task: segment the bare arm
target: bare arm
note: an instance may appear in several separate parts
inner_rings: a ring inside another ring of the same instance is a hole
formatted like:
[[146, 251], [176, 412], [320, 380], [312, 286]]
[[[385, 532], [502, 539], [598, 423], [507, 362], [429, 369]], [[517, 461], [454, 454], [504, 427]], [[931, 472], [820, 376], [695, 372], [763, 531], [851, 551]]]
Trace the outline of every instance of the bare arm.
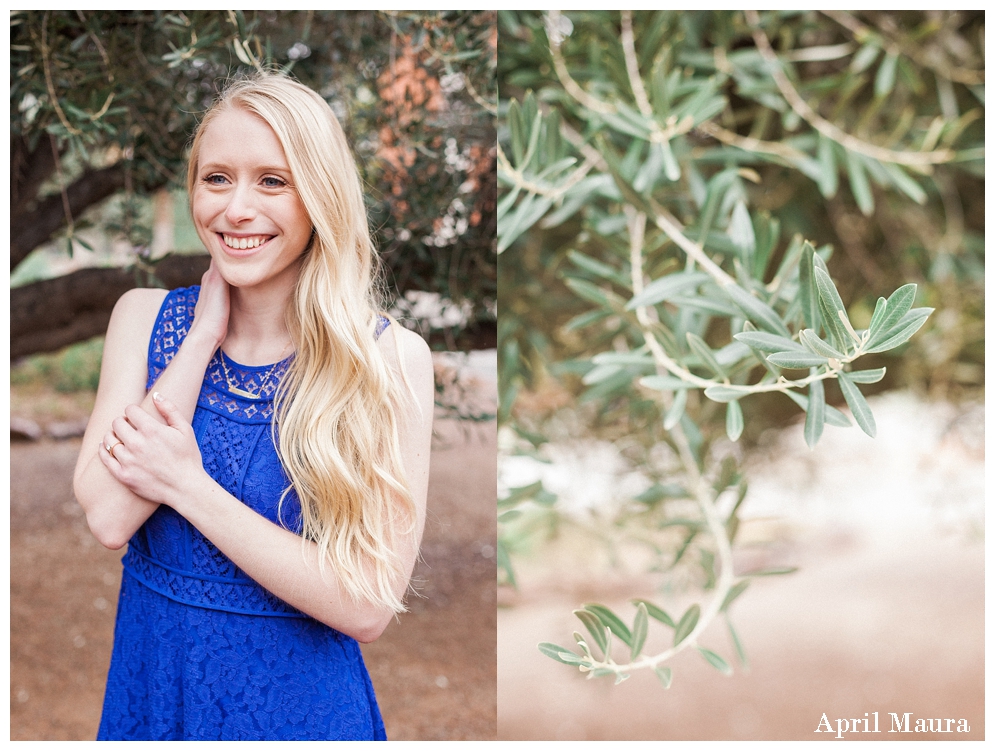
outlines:
[[[95, 405], [88, 424], [74, 474], [74, 493], [85, 511], [89, 528], [101, 544], [114, 550], [122, 547], [159, 505], [134, 492], [112, 476], [97, 456], [119, 441], [113, 426], [119, 425], [128, 405], [136, 405], [147, 415], [161, 423], [166, 423], [146, 391], [148, 344], [157, 315], [165, 294], [163, 290], [135, 289], [123, 295], [114, 308], [105, 341], [100, 380]], [[192, 419], [205, 370], [217, 345], [217, 323], [215, 319], [212, 333], [207, 325], [193, 326], [173, 359], [158, 380], [156, 386], [174, 395], [176, 407], [188, 422]]]
[[[142, 412], [130, 407], [126, 413], [136, 428], [127, 440], [130, 449], [122, 454], [124, 465], [103, 454], [100, 459], [126, 484], [175, 508], [248, 575], [278, 597], [329, 626], [366, 643], [375, 640], [390, 621], [392, 613], [352, 599], [337, 580], [333, 571], [319, 572], [316, 546], [308, 544], [302, 557], [300, 537], [276, 525], [231, 496], [203, 471], [191, 429], [167, 397], [157, 403], [167, 419], [167, 430], [147, 419]], [[417, 398], [399, 421], [402, 458], [416, 510], [416, 536], [397, 552], [401, 557], [406, 575], [395, 587], [400, 596], [406, 588], [416, 558], [425, 516], [434, 396], [432, 362], [427, 346], [418, 336], [393, 325], [381, 337], [380, 346], [386, 358], [396, 364], [394, 334], [401, 336], [405, 372]]]

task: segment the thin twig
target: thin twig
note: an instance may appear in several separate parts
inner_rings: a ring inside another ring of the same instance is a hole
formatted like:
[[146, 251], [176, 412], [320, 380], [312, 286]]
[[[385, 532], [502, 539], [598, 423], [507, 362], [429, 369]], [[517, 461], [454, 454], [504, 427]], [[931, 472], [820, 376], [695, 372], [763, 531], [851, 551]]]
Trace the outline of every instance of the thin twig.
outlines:
[[735, 280], [708, 257], [703, 248], [683, 234], [683, 228], [677, 220], [668, 212], [664, 208], [654, 204], [654, 214], [652, 218], [655, 224], [690, 257], [702, 267], [715, 281], [722, 288], [736, 284]]
[[67, 234], [71, 238], [74, 233], [74, 222], [68, 197], [65, 177], [62, 171], [60, 156], [58, 150], [55, 136], [49, 133], [49, 138], [58, 177], [64, 213], [68, 227]]
[[478, 93], [467, 74], [461, 72], [462, 79], [471, 97], [483, 108], [492, 115], [497, 116], [498, 112], [497, 106], [484, 98]]
[[[694, 628], [681, 642], [662, 652], [623, 664], [616, 663], [607, 653], [603, 661], [593, 661], [587, 670], [605, 669], [621, 674], [644, 668], [655, 668], [689, 647], [696, 646], [699, 638], [719, 613], [725, 600], [735, 583], [731, 545], [726, 527], [719, 516], [709, 484], [702, 475], [682, 426], [678, 423], [669, 431], [671, 436], [709, 531], [716, 544], [719, 575], [714, 594], [703, 610]], [[647, 215], [627, 207], [630, 243], [630, 261], [632, 285], [636, 295], [643, 290], [643, 266], [642, 251]], [[648, 309], [643, 305], [636, 309], [637, 317], [642, 325], [646, 343], [654, 351], [660, 346], [648, 329], [651, 322]]]
[[627, 72], [632, 90], [639, 110], [646, 118], [653, 118], [653, 113], [638, 68], [638, 58], [636, 54], [632, 24], [632, 11], [622, 10], [621, 15], [621, 42], [625, 58]]
[[[605, 114], [610, 114], [616, 112], [614, 107], [595, 98], [582, 89], [570, 75], [560, 50], [561, 40], [557, 34], [547, 32], [550, 48], [555, 70], [559, 79], [567, 92], [588, 109]], [[556, 10], [550, 10], [548, 16], [550, 24], [554, 28], [561, 16], [560, 11]]]
[[510, 161], [504, 153], [499, 143], [497, 147], [498, 164], [505, 177], [511, 179], [518, 188], [530, 193], [538, 194], [557, 201], [585, 177], [588, 172], [595, 166], [595, 161], [589, 158], [577, 168], [566, 182], [559, 186], [554, 186], [544, 183], [538, 183], [527, 179], [523, 173], [512, 165]]
[[55, 110], [60, 120], [69, 133], [73, 135], [81, 135], [82, 132], [71, 125], [61, 107], [56, 93], [50, 68], [50, 51], [47, 44], [47, 26], [49, 11], [45, 11], [42, 21], [41, 38], [41, 51], [43, 62], [43, 67], [46, 83], [46, 87]]
[[[676, 136], [689, 132], [694, 126], [694, 118], [690, 114], [679, 120], [674, 116], [668, 118], [664, 128], [655, 119], [638, 71], [631, 25], [631, 12], [629, 13], [628, 34], [625, 30], [626, 12], [623, 11], [623, 50], [626, 56], [626, 63], [631, 84], [640, 112], [648, 120], [647, 125], [650, 131], [648, 140], [655, 143], [667, 143]], [[566, 91], [585, 107], [601, 114], [616, 114], [618, 110], [614, 105], [602, 101], [590, 95], [571, 77], [560, 49], [561, 41], [557, 35], [548, 31], [547, 36], [550, 43], [550, 52], [558, 78]], [[554, 27], [561, 16], [559, 11], [549, 11], [549, 25]]]
[[[109, 56], [97, 35], [93, 31], [89, 31], [89, 35], [96, 47], [104, 63], [108, 76], [109, 83], [114, 84], [114, 74], [112, 69]], [[82, 10], [77, 10], [76, 13], [83, 25], [86, 26], [86, 18]]]
[[748, 152], [768, 154], [794, 162], [810, 157], [807, 154], [789, 145], [779, 142], [774, 142], [743, 136], [722, 127], [713, 121], [705, 121], [696, 126], [698, 130], [727, 145], [734, 146]]
[[[472, 99], [488, 112], [496, 116], [498, 112], [497, 106], [482, 97], [477, 91], [470, 80], [469, 76], [461, 71], [457, 71]], [[448, 74], [452, 75], [457, 72], [453, 69], [450, 61], [444, 53], [434, 47], [426, 36], [424, 40], [424, 45], [430, 55], [435, 57], [441, 61]]]
[[921, 44], [907, 44], [887, 38], [880, 30], [869, 27], [847, 12], [838, 10], [823, 10], [821, 12], [852, 32], [857, 42], [865, 42], [876, 36], [882, 40], [885, 50], [890, 54], [896, 55], [900, 53], [906, 55], [919, 65], [929, 69], [950, 81], [967, 85], [983, 85], [985, 80], [984, 71], [949, 66], [928, 60], [921, 52]]
[[672, 116], [667, 120], [665, 128], [661, 128], [655, 117], [639, 72], [632, 25], [632, 16], [631, 11], [621, 11], [622, 29], [621, 40], [630, 84], [640, 112], [649, 122], [651, 130], [650, 141], [657, 143], [668, 143], [673, 137], [687, 133], [694, 127], [694, 117], [690, 115], [678, 120], [676, 116]]
[[[702, 388], [708, 388], [718, 383], [695, 375], [668, 356], [660, 343], [652, 331], [653, 323], [647, 306], [638, 306], [635, 312], [643, 333], [644, 339], [651, 352], [658, 367], [687, 382], [695, 384]], [[643, 275], [642, 250], [645, 233], [646, 215], [627, 205], [623, 208], [629, 220], [630, 252], [630, 266], [634, 297], [639, 295], [644, 288]]]
[[793, 111], [819, 132], [849, 150], [879, 161], [921, 167], [952, 161], [957, 154], [950, 149], [922, 152], [896, 151], [871, 144], [847, 133], [834, 124], [823, 118], [804, 100], [785, 75], [780, 66], [780, 62], [760, 24], [758, 12], [751, 10], [744, 10], [747, 21], [752, 28], [753, 37], [760, 54], [769, 65], [770, 73], [781, 93]]

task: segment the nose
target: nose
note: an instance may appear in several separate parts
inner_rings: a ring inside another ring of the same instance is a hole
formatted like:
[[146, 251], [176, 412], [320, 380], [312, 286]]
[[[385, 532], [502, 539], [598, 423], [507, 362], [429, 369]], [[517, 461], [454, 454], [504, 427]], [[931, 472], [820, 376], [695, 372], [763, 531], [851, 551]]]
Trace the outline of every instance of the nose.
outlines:
[[252, 219], [256, 216], [256, 210], [251, 191], [248, 187], [236, 186], [232, 191], [230, 195], [230, 199], [226, 208], [225, 215], [226, 219], [234, 226]]

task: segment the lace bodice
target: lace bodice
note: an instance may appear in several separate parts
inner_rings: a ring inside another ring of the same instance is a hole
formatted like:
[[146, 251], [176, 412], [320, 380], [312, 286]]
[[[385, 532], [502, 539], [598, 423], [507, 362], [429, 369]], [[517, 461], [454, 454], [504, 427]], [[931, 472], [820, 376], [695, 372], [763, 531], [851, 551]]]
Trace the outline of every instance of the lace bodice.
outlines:
[[[272, 435], [273, 396], [292, 358], [288, 358], [273, 366], [243, 366], [215, 353], [206, 371], [192, 423], [207, 473], [232, 495], [273, 522], [299, 533], [301, 507], [278, 458]], [[193, 526], [169, 507], [160, 506], [131, 540], [123, 566], [151, 589], [179, 602], [233, 612], [286, 617], [307, 617], [267, 591], [246, 575]], [[174, 289], [164, 300], [149, 343], [147, 388], [151, 388], [176, 353], [191, 325], [200, 287]], [[259, 399], [246, 398], [233, 393], [229, 385], [262, 395]], [[386, 326], [383, 318], [378, 333]]]

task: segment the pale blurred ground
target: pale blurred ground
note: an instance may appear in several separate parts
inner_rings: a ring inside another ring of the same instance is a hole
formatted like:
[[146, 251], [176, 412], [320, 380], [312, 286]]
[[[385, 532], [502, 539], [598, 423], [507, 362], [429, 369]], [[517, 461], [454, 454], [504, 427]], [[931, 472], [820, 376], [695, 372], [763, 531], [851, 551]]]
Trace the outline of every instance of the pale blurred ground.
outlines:
[[[847, 734], [851, 740], [922, 739], [922, 734], [889, 733], [891, 712], [913, 717], [966, 719], [971, 733], [945, 733], [934, 738], [984, 739], [984, 406], [926, 403], [905, 392], [870, 399], [879, 430], [873, 441], [858, 430], [828, 428], [815, 452], [805, 446], [800, 425], [765, 436], [760, 449], [745, 459], [750, 486], [736, 558], [738, 570], [774, 565], [799, 566], [794, 575], [757, 578], [730, 610], [751, 666], [727, 679], [696, 654], [682, 653], [673, 663], [673, 687], [666, 691], [647, 670], [614, 687], [610, 680], [586, 681], [577, 671], [539, 655], [535, 645], [542, 640], [568, 645], [579, 623], [570, 610], [595, 600], [612, 606], [632, 622], [631, 597], [644, 596], [679, 614], [688, 600], [670, 601], [652, 591], [652, 578], [604, 564], [596, 544], [567, 536], [538, 556], [516, 561], [520, 592], [498, 598], [510, 604], [498, 614], [498, 738], [503, 739], [621, 740], [626, 739], [828, 739], [815, 731], [824, 712], [830, 720], [880, 715], [879, 734]], [[595, 508], [625, 495], [634, 478], [612, 476], [619, 466], [606, 445], [586, 445], [577, 460], [561, 447], [558, 464], [547, 475], [547, 486], [563, 495], [573, 490], [578, 508]], [[732, 660], [734, 653], [724, 624], [718, 622], [705, 634], [702, 643]], [[647, 654], [665, 634], [652, 628]]]

